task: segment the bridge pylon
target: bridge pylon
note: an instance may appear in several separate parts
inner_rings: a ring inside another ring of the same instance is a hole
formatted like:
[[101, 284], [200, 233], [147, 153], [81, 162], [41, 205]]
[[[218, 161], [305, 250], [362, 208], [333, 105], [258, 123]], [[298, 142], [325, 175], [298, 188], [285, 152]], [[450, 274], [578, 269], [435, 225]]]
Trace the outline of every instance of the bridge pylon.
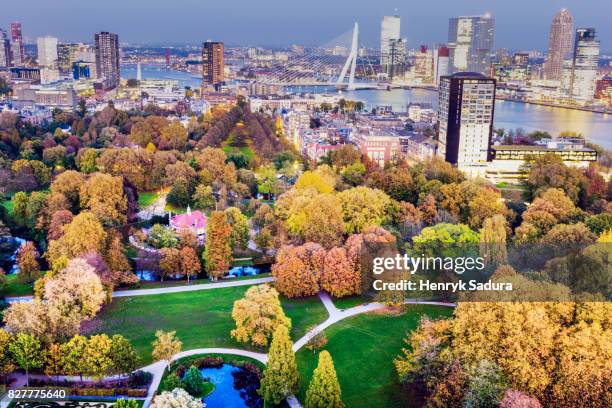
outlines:
[[336, 83], [337, 88], [344, 87], [344, 80], [350, 67], [349, 81], [348, 84], [348, 89], [351, 90], [355, 89], [354, 83], [354, 79], [357, 61], [358, 51], [359, 28], [357, 22], [355, 22], [353, 33], [351, 48], [349, 55], [344, 65], [340, 75]]

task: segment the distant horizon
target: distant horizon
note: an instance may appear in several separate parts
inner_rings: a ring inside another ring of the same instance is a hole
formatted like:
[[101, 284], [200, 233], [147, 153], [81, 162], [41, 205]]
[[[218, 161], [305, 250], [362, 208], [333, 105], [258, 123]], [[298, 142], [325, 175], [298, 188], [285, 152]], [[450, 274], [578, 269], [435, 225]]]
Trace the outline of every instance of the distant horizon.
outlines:
[[360, 22], [360, 46], [378, 48], [381, 17], [398, 13], [402, 19], [401, 36], [407, 39], [408, 48], [415, 49], [422, 44], [430, 45], [447, 42], [448, 20], [452, 17], [490, 13], [496, 20], [494, 49], [546, 51], [552, 18], [561, 8], [567, 8], [574, 17], [575, 27], [595, 27], [601, 43], [602, 55], [612, 50], [612, 25], [609, 20], [612, 10], [612, 2], [601, 0], [591, 0], [587, 6], [580, 0], [552, 0], [544, 4], [527, 0], [521, 0], [500, 4], [482, 0], [465, 0], [459, 4], [450, 0], [434, 0], [430, 2], [406, 5], [392, 0], [380, 0], [374, 4], [370, 2], [357, 2], [341, 1], [331, 2], [320, 0], [293, 3], [289, 6], [281, 0], [261, 0], [256, 3], [237, 0], [232, 2], [205, 4], [192, 0], [135, 0], [128, 2], [117, 0], [108, 0], [103, 3], [84, 3], [79, 0], [31, 0], [26, 3], [11, 2], [3, 5], [0, 27], [7, 31], [12, 20], [22, 22], [24, 37], [31, 42], [38, 36], [51, 35], [63, 42], [91, 42], [95, 31], [110, 31], [118, 34], [123, 44], [150, 46], [196, 46], [208, 37], [225, 43], [231, 47], [258, 46], [268, 48], [286, 47], [292, 44], [302, 44], [308, 47], [321, 45], [352, 28], [353, 21]]

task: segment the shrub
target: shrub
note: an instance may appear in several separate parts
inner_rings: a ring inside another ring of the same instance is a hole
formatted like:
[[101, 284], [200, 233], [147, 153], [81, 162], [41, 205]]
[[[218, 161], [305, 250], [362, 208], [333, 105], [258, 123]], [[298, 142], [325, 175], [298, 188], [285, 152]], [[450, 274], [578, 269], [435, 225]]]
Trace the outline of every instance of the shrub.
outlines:
[[132, 400], [118, 399], [113, 406], [115, 408], [138, 408], [139, 406], [138, 402], [136, 400]]
[[184, 379], [185, 389], [189, 394], [195, 397], [200, 397], [205, 393], [204, 380], [202, 374], [196, 366], [192, 365], [187, 372]]
[[204, 357], [198, 358], [193, 361], [193, 365], [200, 369], [205, 368], [220, 368], [223, 364], [224, 362], [222, 357], [208, 356], [209, 357]]
[[149, 372], [139, 370], [129, 375], [128, 385], [132, 387], [140, 387], [149, 385], [153, 379], [153, 375]]
[[185, 366], [183, 365], [178, 365], [175, 370], [175, 374], [180, 378], [183, 378], [185, 374], [186, 370]]
[[163, 383], [163, 389], [166, 390], [171, 391], [175, 389], [176, 388], [185, 388], [185, 386], [183, 382], [180, 377], [179, 377], [174, 373], [170, 373], [166, 378]]

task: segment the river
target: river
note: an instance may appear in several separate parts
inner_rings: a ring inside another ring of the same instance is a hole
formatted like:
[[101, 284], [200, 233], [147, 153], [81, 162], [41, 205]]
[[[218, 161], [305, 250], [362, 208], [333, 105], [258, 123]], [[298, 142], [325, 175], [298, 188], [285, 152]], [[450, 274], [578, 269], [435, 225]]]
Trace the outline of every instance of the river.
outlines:
[[[612, 149], [612, 115], [560, 108], [497, 100], [495, 105], [494, 124], [495, 128], [503, 128], [507, 130], [521, 128], [528, 132], [535, 130], [548, 131], [553, 137], [566, 130], [578, 132], [585, 136], [588, 140], [607, 148]], [[394, 89], [389, 91], [381, 90], [364, 90], [344, 91], [343, 93], [347, 99], [360, 100], [364, 102], [367, 108], [383, 105], [391, 105], [395, 111], [404, 111], [409, 103], [416, 102], [429, 102], [437, 109], [437, 92], [423, 89]], [[190, 86], [196, 89], [200, 84], [200, 78], [194, 74], [173, 70], [166, 70], [163, 66], [148, 64], [142, 64], [142, 78], [165, 79], [178, 80], [181, 86]], [[136, 78], [136, 64], [124, 64], [122, 68], [122, 77], [126, 79]], [[295, 88], [295, 92], [331, 92], [334, 88], [326, 87]]]

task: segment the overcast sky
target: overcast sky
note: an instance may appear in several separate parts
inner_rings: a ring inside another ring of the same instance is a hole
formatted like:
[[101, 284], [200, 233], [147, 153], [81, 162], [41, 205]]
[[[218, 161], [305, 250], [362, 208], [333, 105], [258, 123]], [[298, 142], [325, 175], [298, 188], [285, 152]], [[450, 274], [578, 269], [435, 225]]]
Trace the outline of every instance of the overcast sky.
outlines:
[[376, 46], [379, 40], [380, 20], [383, 15], [392, 15], [396, 7], [402, 19], [402, 36], [407, 38], [409, 47], [447, 41], [448, 17], [491, 12], [496, 19], [495, 46], [513, 49], [545, 49], [552, 16], [564, 6], [574, 15], [575, 27], [596, 27], [602, 44], [602, 51], [612, 50], [612, 0], [417, 0], [150, 0], [1, 0], [0, 27], [7, 29], [10, 22], [15, 20], [22, 21], [24, 34], [29, 39], [48, 34], [66, 41], [92, 41], [94, 31], [104, 30], [118, 33], [122, 42], [157, 44], [197, 43], [208, 38], [223, 41], [230, 45], [253, 45], [272, 46], [299, 43], [310, 45], [321, 45], [351, 28], [354, 20], [360, 23], [361, 45]]

